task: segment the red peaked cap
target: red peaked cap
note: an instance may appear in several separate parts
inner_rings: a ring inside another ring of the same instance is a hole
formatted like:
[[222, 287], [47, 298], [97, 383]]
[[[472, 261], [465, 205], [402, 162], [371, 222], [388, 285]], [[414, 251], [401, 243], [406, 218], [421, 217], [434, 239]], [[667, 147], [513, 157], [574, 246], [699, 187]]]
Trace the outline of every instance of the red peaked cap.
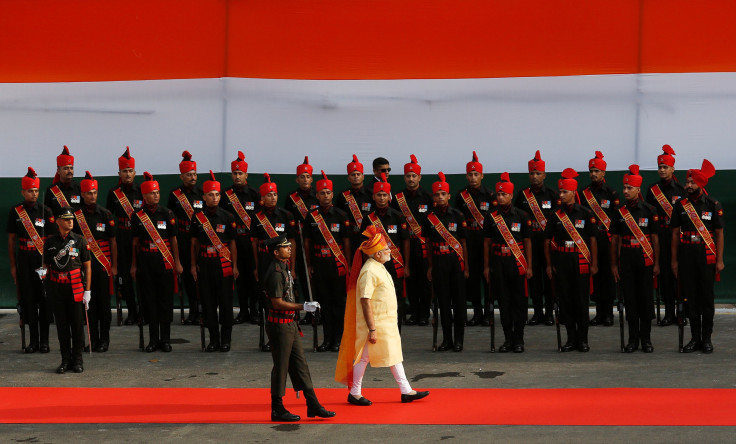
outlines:
[[638, 164], [633, 164], [629, 166], [629, 173], [624, 175], [623, 182], [624, 185], [629, 185], [635, 187], [640, 187], [643, 181], [642, 175], [639, 175], [640, 168]]
[[540, 152], [541, 151], [537, 150], [533, 159], [528, 162], [528, 168], [529, 172], [535, 171], [545, 172], [546, 164], [541, 158]]
[[23, 178], [22, 176], [21, 182], [22, 190], [36, 189], [40, 188], [40, 178], [38, 178], [36, 173], [34, 169], [29, 166], [27, 173]]
[[379, 192], [383, 192], [390, 193], [391, 191], [391, 185], [387, 181], [386, 174], [382, 172], [380, 175], [380, 181], [373, 183], [373, 195]]
[[514, 184], [510, 182], [510, 177], [508, 172], [503, 172], [500, 177], [500, 181], [496, 183], [496, 187], [495, 188], [497, 193], [499, 192], [503, 192], [507, 194], [513, 194]]
[[578, 186], [578, 182], [574, 178], [578, 176], [578, 173], [574, 169], [570, 168], [566, 168], [561, 174], [562, 178], [558, 182], [558, 187], [560, 190], [577, 191]]
[[594, 168], [602, 171], [606, 171], [607, 163], [603, 159], [604, 155], [599, 151], [595, 151], [595, 157], [589, 160], [589, 170]]
[[238, 156], [235, 160], [231, 162], [231, 172], [241, 171], [247, 174], [248, 168], [248, 163], [244, 161], [245, 157], [243, 151], [238, 151]]
[[664, 153], [657, 157], [657, 165], [664, 164], [674, 168], [675, 162], [675, 157], [674, 159], [675, 152], [670, 145], [666, 144], [661, 147]]
[[259, 192], [262, 197], [271, 192], [277, 193], [277, 185], [271, 181], [270, 175], [268, 173], [264, 173], [264, 182], [259, 188]]
[[481, 174], [483, 174], [483, 168], [482, 164], [478, 161], [478, 157], [476, 153], [476, 151], [473, 151], [472, 161], [468, 162], [466, 165], [466, 173], [470, 173], [472, 171], [476, 171], [480, 173]]
[[318, 180], [316, 186], [316, 191], [318, 192], [324, 189], [328, 189], [332, 191], [333, 189], [333, 181], [329, 180], [324, 171], [322, 169], [321, 173], [322, 175], [322, 179]]
[[68, 147], [64, 144], [63, 150], [61, 154], [57, 156], [57, 167], [62, 167], [68, 165], [74, 165], [74, 157], [70, 155]]
[[214, 174], [212, 170], [208, 171], [210, 172], [209, 180], [205, 181], [203, 185], [203, 193], [208, 193], [214, 191], [221, 192], [221, 184], [216, 179]]
[[404, 173], [405, 175], [411, 172], [416, 173], [414, 174], [420, 175], [421, 173], [421, 167], [418, 163], [416, 156], [412, 153], [410, 156], [410, 162], [404, 165]]
[[130, 154], [128, 145], [126, 146], [126, 150], [121, 157], [118, 158], [119, 170], [123, 170], [128, 168], [135, 169], [135, 160]]
[[357, 157], [354, 153], [352, 157], [353, 160], [347, 166], [347, 173], [348, 175], [355, 171], [358, 171], [362, 173], [364, 172], [364, 168], [362, 163], [359, 162]]
[[180, 173], [184, 174], [189, 172], [193, 170], [196, 172], [197, 167], [196, 162], [191, 160], [193, 156], [187, 150], [182, 153], [183, 160], [179, 164]]
[[313, 168], [309, 163], [309, 161], [308, 156], [305, 156], [304, 161], [302, 164], [298, 165], [296, 171], [296, 175], [299, 176], [305, 173], [307, 173], [310, 175], [314, 174], [313, 173]]
[[81, 182], [80, 186], [83, 193], [88, 192], [92, 190], [98, 190], [98, 181], [94, 179], [90, 172], [86, 170], [85, 174], [85, 178]]
[[697, 187], [703, 188], [707, 185], [710, 178], [714, 176], [716, 171], [714, 167], [711, 162], [706, 159], [704, 159], [702, 163], [701, 169], [692, 169], [688, 170], [687, 176], [688, 178], [692, 177], [693, 181], [699, 186]]
[[148, 172], [144, 172], [144, 180], [141, 184], [141, 193], [144, 195], [160, 189], [158, 181], [155, 181], [152, 175]]
[[441, 190], [446, 192], [449, 193], [450, 191], [449, 183], [446, 180], [446, 178], [443, 172], [439, 172], [438, 174], [439, 178], [440, 179], [432, 184], [432, 190], [433, 194], [436, 193]]

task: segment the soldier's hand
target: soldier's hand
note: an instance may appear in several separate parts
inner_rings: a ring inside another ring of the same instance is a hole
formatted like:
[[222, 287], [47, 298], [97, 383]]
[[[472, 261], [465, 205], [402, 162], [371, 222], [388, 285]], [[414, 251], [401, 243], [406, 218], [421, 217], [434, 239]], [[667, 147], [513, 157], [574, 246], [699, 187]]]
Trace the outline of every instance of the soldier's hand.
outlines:
[[238, 279], [239, 275], [240, 274], [238, 269], [237, 266], [233, 266], [233, 279], [236, 280]]
[[192, 276], [194, 281], [196, 282], [198, 279], [197, 273], [197, 269], [196, 265], [192, 265], [190, 269], [190, 272]]
[[177, 275], [178, 274], [183, 274], [183, 265], [182, 267], [181, 263], [177, 263], [176, 266]]
[[620, 278], [618, 266], [616, 265], [612, 265], [611, 268], [611, 272], [615, 282], [619, 282]]
[[430, 283], [432, 280], [432, 268], [428, 268], [427, 273], [427, 279]]
[[131, 276], [134, 281], [136, 280], [136, 270], [137, 272], [136, 266], [131, 266], [130, 272]]
[[112, 273], [113, 276], [117, 276], [118, 274], [118, 270], [116, 265], [111, 267], [113, 268], [111, 269]]
[[13, 281], [14, 284], [17, 285], [16, 274], [16, 268], [17, 267], [13, 266], [11, 268], [10, 266], [10, 271]]
[[254, 269], [253, 271], [253, 275], [256, 282], [259, 282], [259, 279], [257, 270]]
[[406, 278], [410, 277], [410, 270], [408, 264], [409, 263], [407, 263], [404, 269], [404, 277]]
[[552, 266], [550, 265], [549, 264], [546, 268], [546, 273], [549, 279], [553, 279], [553, 277], [554, 271]]
[[659, 276], [660, 272], [660, 268], [659, 264], [654, 264], [653, 269], [653, 276]]
[[466, 280], [469, 276], [469, 271], [466, 266], [466, 268], [463, 272], [463, 275]]
[[533, 276], [533, 272], [531, 267], [529, 265], [526, 270], [525, 277], [527, 280], [532, 278]]
[[593, 275], [597, 274], [598, 270], [598, 266], [596, 265], [591, 265], [590, 267], [590, 271], [591, 275]]
[[488, 267], [484, 267], [483, 272], [483, 276], [486, 282], [489, 282], [490, 280], [490, 268]]
[[672, 272], [676, 280], [678, 277], [678, 263], [677, 259], [673, 257], [671, 261], [671, 266]]
[[722, 271], [725, 267], [725, 265], [724, 261], [718, 261], [716, 264], [716, 271], [718, 272]]

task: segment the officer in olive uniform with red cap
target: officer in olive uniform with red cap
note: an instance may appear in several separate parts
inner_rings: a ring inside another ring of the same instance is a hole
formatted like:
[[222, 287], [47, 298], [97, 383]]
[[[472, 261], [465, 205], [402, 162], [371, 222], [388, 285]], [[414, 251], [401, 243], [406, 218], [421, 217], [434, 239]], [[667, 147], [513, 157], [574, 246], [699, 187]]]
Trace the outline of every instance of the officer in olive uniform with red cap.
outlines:
[[70, 207], [75, 210], [82, 206], [81, 191], [79, 183], [74, 180], [74, 157], [70, 155], [69, 148], [65, 145], [61, 154], [57, 158], [57, 170], [51, 186], [45, 191], [44, 200], [44, 204], [50, 208], [55, 213], [62, 207]]
[[687, 300], [687, 311], [690, 321], [692, 339], [681, 351], [688, 353], [700, 350], [710, 354], [713, 350], [712, 338], [714, 314], [714, 281], [718, 280], [720, 272], [725, 268], [724, 259], [724, 223], [723, 208], [720, 202], [712, 198], [705, 190], [709, 180], [716, 172], [712, 163], [705, 159], [702, 163], [701, 169], [689, 169], [685, 186], [686, 196], [675, 203], [670, 224], [672, 230], [671, 269], [679, 281], [681, 297]]
[[[671, 261], [671, 252], [672, 248], [670, 222], [674, 205], [681, 197], [685, 196], [685, 189], [678, 181], [674, 174], [675, 170], [675, 152], [670, 145], [662, 145], [663, 153], [657, 157], [658, 173], [660, 180], [649, 188], [646, 194], [646, 202], [658, 209], [659, 214], [660, 232], [660, 262], [668, 265]], [[667, 326], [675, 323], [675, 296], [676, 290], [675, 277], [670, 267], [664, 265], [660, 271], [658, 282], [661, 297], [665, 307], [665, 317], [660, 321], [660, 326]]]
[[487, 317], [484, 318], [483, 307], [481, 300], [481, 282], [483, 278], [483, 226], [485, 215], [495, 204], [495, 197], [493, 191], [482, 185], [483, 173], [483, 165], [479, 162], [477, 154], [473, 151], [472, 160], [466, 164], [466, 179], [469, 185], [458, 192], [455, 197], [454, 206], [464, 213], [467, 225], [468, 267], [469, 276], [466, 283], [466, 298], [472, 303], [474, 314], [467, 324], [468, 326], [481, 325], [490, 325], [490, 298], [486, 302], [486, 309]]
[[[215, 178], [214, 174], [210, 169], [210, 177], [203, 185], [204, 210], [196, 212], [192, 222], [191, 273], [198, 283], [207, 325], [210, 336], [210, 342], [206, 348], [207, 352], [221, 351], [226, 352], [230, 351], [233, 320], [233, 283], [240, 273], [237, 266], [236, 225], [234, 215], [219, 206], [221, 185]], [[218, 317], [221, 327], [218, 329]]]
[[251, 236], [251, 231], [255, 222], [254, 215], [259, 206], [260, 196], [258, 192], [247, 183], [248, 173], [248, 164], [245, 160], [244, 152], [238, 151], [238, 157], [231, 164], [231, 174], [233, 185], [223, 192], [220, 201], [220, 206], [232, 213], [235, 219], [236, 227], [237, 266], [240, 273], [235, 281], [240, 309], [238, 316], [234, 319], [233, 324], [243, 323], [249, 321], [255, 325], [258, 321], [257, 309], [258, 297], [258, 287], [254, 274], [255, 266]]
[[554, 281], [555, 289], [559, 302], [561, 317], [567, 331], [567, 341], [560, 351], [567, 352], [577, 349], [582, 352], [588, 352], [589, 299], [592, 277], [597, 271], [597, 221], [592, 211], [576, 202], [578, 184], [575, 178], [579, 175], [571, 167], [562, 171], [562, 177], [558, 182], [561, 205], [551, 215], [544, 233], [546, 238], [544, 251], [547, 262], [546, 272], [548, 277]]
[[190, 256], [189, 252], [191, 248], [191, 224], [195, 212], [203, 209], [202, 189], [197, 185], [197, 167], [196, 162], [192, 160], [192, 155], [185, 150], [182, 154], [183, 160], [179, 163], [180, 177], [182, 185], [176, 188], [169, 194], [167, 207], [175, 214], [178, 231], [177, 235], [178, 245], [182, 253], [181, 258], [183, 270], [181, 280], [189, 302], [189, 317], [183, 322], [188, 325], [194, 325], [199, 323], [199, 316], [196, 297], [196, 289], [191, 270]]
[[486, 215], [484, 223], [484, 273], [486, 280], [492, 287], [493, 294], [497, 298], [504, 335], [504, 344], [498, 349], [501, 353], [512, 351], [519, 353], [524, 352], [524, 327], [527, 317], [528, 308], [527, 295], [527, 281], [532, 275], [531, 220], [526, 212], [512, 205], [514, 187], [507, 172], [503, 172], [495, 188], [498, 206]]
[[113, 215], [109, 210], [97, 204], [99, 182], [93, 178], [89, 171], [86, 171], [85, 177], [81, 182], [83, 208], [75, 211], [76, 222], [74, 231], [84, 237], [93, 256], [91, 267], [92, 276], [91, 299], [89, 306], [89, 331], [92, 351], [99, 352], [105, 352], [109, 349], [111, 317], [111, 295], [113, 291], [113, 278], [117, 273], [117, 258], [116, 225]]
[[533, 274], [528, 284], [535, 314], [528, 321], [528, 325], [536, 325], [543, 322], [547, 325], [554, 325], [553, 308], [554, 302], [551, 287], [551, 283], [545, 271], [547, 266], [544, 251], [545, 236], [544, 231], [551, 217], [559, 199], [559, 193], [543, 183], [546, 177], [546, 166], [545, 161], [541, 159], [540, 151], [537, 150], [533, 159], [528, 162], [528, 166], [530, 186], [518, 193], [514, 201], [514, 205], [524, 210], [529, 214], [532, 225], [532, 245], [534, 261], [532, 265]]
[[357, 156], [353, 153], [353, 161], [347, 164], [348, 181], [350, 182], [350, 188], [336, 195], [334, 199], [334, 205], [348, 214], [350, 223], [353, 229], [350, 240], [352, 245], [360, 245], [364, 239], [359, 230], [362, 225], [364, 214], [373, 211], [372, 189], [364, 185], [364, 168], [363, 164], [359, 162]]
[[596, 237], [598, 249], [598, 261], [599, 269], [594, 278], [594, 282], [592, 298], [596, 303], [596, 314], [589, 324], [594, 326], [598, 325], [613, 326], [614, 281], [611, 273], [610, 252], [610, 227], [616, 213], [616, 208], [620, 203], [618, 192], [607, 184], [605, 178], [607, 164], [601, 151], [595, 151], [595, 157], [589, 160], [589, 171], [591, 183], [581, 191], [581, 205], [590, 208], [594, 213], [598, 222], [598, 233]]
[[[127, 306], [128, 316], [125, 321], [125, 325], [137, 324], [138, 313], [133, 282], [130, 272], [130, 268], [132, 261], [132, 221], [135, 212], [139, 211], [143, 205], [143, 200], [139, 185], [135, 181], [136, 172], [135, 167], [135, 159], [130, 154], [129, 146], [124, 154], [118, 158], [119, 176], [118, 184], [110, 190], [107, 197], [106, 206], [113, 214], [117, 222], [116, 237], [117, 246], [118, 280], [118, 287]], [[142, 313], [147, 312], [144, 306]]]
[[173, 318], [173, 299], [175, 279], [175, 273], [181, 274], [183, 270], [180, 260], [180, 253], [177, 237], [177, 227], [175, 215], [171, 210], [160, 205], [160, 187], [151, 174], [145, 171], [141, 189], [144, 200], [144, 207], [136, 213], [133, 221], [133, 259], [130, 273], [137, 282], [139, 298], [145, 301], [148, 309], [147, 318], [149, 322], [149, 343], [145, 348], [146, 353], [161, 350], [168, 353], [172, 350], [170, 342], [170, 325]]
[[374, 211], [365, 215], [360, 232], [362, 233], [371, 225], [375, 226], [378, 232], [382, 233], [388, 241], [388, 246], [391, 251], [391, 260], [383, 264], [391, 276], [393, 280], [397, 298], [399, 331], [406, 310], [405, 303], [404, 281], [406, 276], [411, 276], [410, 265], [406, 259], [410, 257], [410, 250], [409, 229], [405, 217], [398, 211], [389, 207], [391, 196], [391, 185], [387, 182], [385, 173], [380, 173], [380, 181], [373, 183]]
[[[449, 206], [450, 188], [443, 172], [438, 172], [439, 180], [432, 184], [434, 207], [422, 225], [422, 236], [425, 237], [431, 248], [428, 258], [427, 279], [431, 281], [434, 289], [434, 295], [438, 304], [443, 333], [443, 340], [437, 351], [445, 351], [451, 349], [457, 352], [463, 351], [464, 329], [467, 316], [465, 282], [468, 276], [467, 264], [468, 260], [466, 240], [466, 219], [462, 212]], [[453, 339], [453, 324], [454, 326], [454, 342]]]
[[629, 173], [624, 175], [623, 184], [623, 194], [626, 200], [612, 216], [611, 231], [613, 236], [610, 249], [611, 271], [615, 280], [621, 282], [621, 289], [623, 293], [629, 329], [629, 341], [623, 352], [630, 353], [638, 349], [640, 341], [643, 352], [650, 353], [654, 350], [651, 341], [651, 321], [654, 317], [653, 294], [653, 280], [659, 273], [659, 222], [657, 210], [652, 206], [642, 200], [640, 191], [643, 178], [639, 175], [639, 166], [634, 164], [629, 167]]
[[423, 222], [433, 205], [432, 194], [420, 187], [421, 175], [421, 167], [418, 163], [417, 158], [412, 154], [410, 158], [410, 162], [404, 165], [404, 180], [406, 187], [396, 194], [391, 203], [391, 207], [401, 212], [405, 219], [410, 230], [410, 244], [409, 255], [407, 259], [411, 272], [404, 279], [407, 295], [410, 305], [410, 316], [405, 325], [412, 325], [416, 324], [424, 326], [428, 324], [431, 294], [430, 282], [426, 279], [427, 258], [427, 242], [421, 235], [421, 227]]
[[[36, 352], [49, 353], [49, 325], [51, 317], [51, 311], [48, 307], [42, 282], [36, 271], [41, 265], [45, 238], [54, 232], [55, 222], [51, 209], [38, 202], [40, 181], [33, 168], [28, 167], [28, 172], [21, 180], [21, 193], [23, 202], [11, 208], [9, 212], [7, 225], [10, 272], [18, 291], [20, 313], [23, 323], [29, 327], [30, 341], [24, 350], [27, 354]], [[18, 247], [16, 252], [16, 241]]]
[[317, 181], [316, 188], [319, 208], [310, 212], [305, 225], [304, 233], [305, 249], [307, 253], [307, 266], [312, 275], [316, 298], [322, 307], [322, 316], [324, 336], [324, 342], [317, 348], [317, 352], [331, 351], [338, 352], [342, 337], [346, 298], [346, 278], [350, 268], [351, 248], [350, 239], [351, 231], [350, 222], [346, 213], [333, 205], [333, 184], [322, 170], [322, 178]]

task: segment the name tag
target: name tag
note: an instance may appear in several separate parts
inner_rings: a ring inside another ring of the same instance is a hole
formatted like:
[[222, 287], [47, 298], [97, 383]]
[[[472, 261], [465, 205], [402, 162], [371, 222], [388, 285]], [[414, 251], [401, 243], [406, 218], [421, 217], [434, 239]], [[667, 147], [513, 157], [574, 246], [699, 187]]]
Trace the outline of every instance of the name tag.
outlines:
[[201, 209], [203, 206], [203, 202], [199, 200], [195, 200], [193, 203], [193, 207]]
[[79, 204], [81, 201], [81, 199], [79, 195], [72, 195], [69, 202]]
[[542, 201], [542, 203], [541, 207], [544, 209], [551, 209], [551, 201]]
[[166, 221], [158, 221], [157, 224], [157, 228], [160, 229], [166, 229], [167, 225]]

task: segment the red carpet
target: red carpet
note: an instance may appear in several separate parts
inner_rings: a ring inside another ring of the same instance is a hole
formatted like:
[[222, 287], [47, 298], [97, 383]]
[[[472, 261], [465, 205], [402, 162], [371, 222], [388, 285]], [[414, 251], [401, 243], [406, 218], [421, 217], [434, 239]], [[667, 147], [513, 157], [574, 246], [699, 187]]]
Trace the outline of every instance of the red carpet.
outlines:
[[[515, 425], [575, 425], [736, 426], [736, 389], [653, 389], [609, 388], [596, 389], [432, 389], [429, 397], [409, 404], [401, 404], [398, 389], [366, 389], [364, 395], [375, 403], [368, 408], [346, 404], [347, 389], [318, 389], [317, 393], [325, 407], [338, 413], [331, 419], [308, 419], [303, 397], [297, 400], [291, 390], [284, 399], [286, 408], [302, 416], [302, 423], [381, 424], [482, 424]], [[270, 423], [269, 389], [67, 388], [28, 388], [0, 388], [0, 423]]]

